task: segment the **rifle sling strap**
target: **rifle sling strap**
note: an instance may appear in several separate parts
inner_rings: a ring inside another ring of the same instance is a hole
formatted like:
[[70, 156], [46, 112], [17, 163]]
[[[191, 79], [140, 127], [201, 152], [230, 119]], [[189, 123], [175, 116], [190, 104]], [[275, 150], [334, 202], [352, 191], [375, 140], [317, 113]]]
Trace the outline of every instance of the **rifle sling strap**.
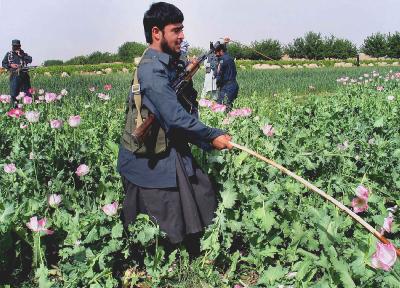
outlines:
[[[140, 90], [140, 85], [138, 80], [138, 76], [137, 74], [138, 68], [137, 68], [134, 73], [133, 83], [131, 88], [134, 102], [137, 113], [136, 122], [136, 128], [137, 128], [143, 123], [143, 119], [141, 114], [142, 102], [142, 98]], [[143, 59], [140, 61], [139, 65], [143, 63], [148, 63], [152, 62], [152, 59]]]
[[141, 96], [140, 89], [140, 85], [138, 81], [137, 72], [138, 69], [136, 69], [134, 75], [133, 83], [132, 88], [132, 92], [136, 109], [137, 113], [136, 124], [136, 128], [138, 128], [143, 122], [143, 120], [141, 114], [142, 101]]

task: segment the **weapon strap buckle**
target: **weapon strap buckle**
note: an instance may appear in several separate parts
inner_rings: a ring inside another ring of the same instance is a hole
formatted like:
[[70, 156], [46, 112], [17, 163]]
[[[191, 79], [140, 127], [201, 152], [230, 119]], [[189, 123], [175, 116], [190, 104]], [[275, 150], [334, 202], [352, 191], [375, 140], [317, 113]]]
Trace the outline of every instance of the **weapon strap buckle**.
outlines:
[[140, 84], [132, 84], [131, 90], [133, 94], [139, 94], [140, 92]]

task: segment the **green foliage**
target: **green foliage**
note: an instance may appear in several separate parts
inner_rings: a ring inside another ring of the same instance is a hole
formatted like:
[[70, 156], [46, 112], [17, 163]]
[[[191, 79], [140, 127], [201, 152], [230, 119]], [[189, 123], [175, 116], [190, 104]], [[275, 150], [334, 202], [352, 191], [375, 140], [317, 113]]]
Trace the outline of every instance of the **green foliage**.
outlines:
[[195, 56], [197, 57], [205, 53], [207, 53], [207, 50], [200, 47], [189, 47], [188, 54], [189, 52], [189, 57], [193, 57]]
[[396, 31], [396, 32], [387, 36], [388, 55], [388, 56], [392, 58], [400, 58], [400, 32]]
[[69, 60], [65, 61], [65, 65], [82, 65], [91, 64], [110, 63], [115, 62], [119, 60], [118, 56], [114, 54], [112, 54], [108, 52], [101, 52], [97, 51], [85, 56], [81, 56], [75, 57]]
[[324, 42], [325, 47], [324, 58], [346, 59], [356, 57], [357, 53], [357, 49], [355, 44], [354, 44], [350, 41], [346, 39], [340, 39], [333, 36], [330, 37], [325, 39]]
[[309, 32], [305, 34], [305, 36], [294, 39], [293, 43], [288, 44], [286, 48], [286, 53], [292, 58], [302, 58], [318, 60], [326, 58], [347, 59], [356, 56], [357, 52], [356, 46], [347, 39], [343, 39], [337, 38], [333, 35], [324, 39], [322, 38], [321, 33]]
[[[131, 78], [129, 74], [114, 73], [106, 75], [72, 75], [68, 78], [33, 75], [34, 87], [58, 94], [64, 87], [69, 93], [56, 103], [24, 105], [25, 110], [36, 110], [41, 113], [39, 122], [29, 124], [27, 130], [19, 127], [27, 121], [24, 117], [17, 119], [6, 116], [9, 105], [0, 103], [0, 170], [7, 163], [16, 163], [17, 173], [0, 175], [0, 272], [7, 271], [8, 278], [0, 278], [0, 284], [15, 287], [119, 287], [220, 287], [226, 288], [241, 283], [249, 287], [276, 287], [280, 285], [298, 287], [395, 287], [399, 280], [400, 267], [398, 262], [390, 272], [378, 271], [370, 266], [376, 240], [339, 210], [279, 171], [238, 150], [203, 152], [194, 148], [197, 161], [212, 177], [219, 188], [219, 203], [213, 223], [208, 227], [202, 240], [202, 255], [193, 261], [182, 246], [168, 254], [162, 244], [163, 235], [148, 216], [141, 215], [134, 224], [125, 230], [118, 215], [108, 216], [101, 209], [103, 205], [115, 201], [122, 203], [124, 197], [119, 175], [115, 170], [119, 139], [124, 119], [126, 95]], [[234, 107], [250, 107], [253, 115], [233, 118], [230, 125], [222, 125], [225, 114], [201, 108], [201, 120], [207, 124], [223, 129], [233, 136], [233, 141], [247, 146], [299, 174], [348, 206], [355, 195], [355, 188], [362, 183], [370, 189], [369, 209], [360, 215], [375, 228], [381, 227], [388, 208], [399, 203], [400, 141], [398, 114], [400, 109], [398, 67], [379, 68], [380, 75], [370, 73], [375, 67], [368, 68], [263, 71], [239, 70], [238, 78], [241, 91]], [[47, 227], [55, 231], [54, 235], [39, 235], [29, 230], [26, 224], [32, 216], [47, 217]], [[63, 198], [60, 207], [50, 208], [46, 198], [53, 193], [61, 194]], [[74, 171], [81, 162], [90, 165], [90, 174], [79, 178]], [[70, 115], [82, 116], [81, 126], [72, 129], [66, 122]], [[384, 234], [399, 246], [399, 227], [396, 219], [393, 232]], [[277, 130], [273, 137], [266, 137], [260, 128], [269, 123]], [[60, 130], [50, 129], [50, 119], [63, 119], [65, 123]], [[8, 78], [0, 76], [0, 93], [7, 94]], [[108, 93], [112, 99], [104, 103], [96, 96], [97, 92]], [[338, 86], [335, 78], [350, 76], [348, 85]], [[195, 87], [202, 87], [202, 74], [195, 77]], [[350, 144], [346, 149], [338, 148], [345, 140]], [[102, 87], [111, 82], [111, 91], [104, 91]], [[87, 87], [97, 87], [95, 92], [90, 92]], [[377, 91], [376, 86], [384, 86], [384, 91]], [[388, 95], [395, 95], [395, 100], [389, 101]], [[366, 83], [358, 78], [373, 79]], [[317, 87], [309, 92], [309, 84]], [[329, 95], [320, 94], [331, 90]]]
[[231, 57], [238, 59], [250, 59], [252, 52], [249, 47], [245, 45], [238, 42], [232, 42], [227, 45], [227, 51]]
[[118, 49], [118, 55], [121, 60], [125, 62], [132, 63], [135, 57], [141, 57], [143, 53], [147, 46], [144, 44], [136, 42], [125, 42], [125, 43], [121, 45]]
[[366, 54], [373, 57], [384, 57], [388, 55], [388, 43], [387, 34], [377, 33], [369, 36], [365, 39], [361, 48], [361, 51]]
[[320, 33], [311, 32], [306, 33], [303, 38], [296, 38], [293, 42], [293, 44], [289, 44], [287, 48], [286, 52], [290, 57], [295, 58], [302, 58], [319, 60], [325, 58], [325, 47], [324, 42]]
[[[252, 48], [251, 53], [249, 59], [258, 60], [277, 60], [281, 59], [282, 55], [282, 47], [279, 41], [278, 40], [268, 39], [264, 39], [266, 40], [256, 41], [252, 42], [251, 47]], [[266, 56], [271, 59], [265, 59], [264, 55]], [[257, 51], [263, 54], [263, 55], [260, 54], [254, 51]]]
[[50, 66], [63, 65], [64, 62], [61, 60], [46, 60], [45, 62], [44, 60], [43, 66], [47, 67]]

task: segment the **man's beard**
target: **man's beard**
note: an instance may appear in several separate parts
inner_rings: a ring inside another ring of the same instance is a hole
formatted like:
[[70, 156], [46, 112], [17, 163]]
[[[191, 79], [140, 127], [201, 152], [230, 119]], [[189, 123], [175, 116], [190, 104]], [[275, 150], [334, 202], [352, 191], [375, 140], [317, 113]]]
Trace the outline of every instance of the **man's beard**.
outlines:
[[175, 57], [179, 58], [180, 52], [178, 52], [178, 53], [171, 49], [168, 44], [166, 40], [165, 39], [164, 37], [161, 42], [161, 48], [163, 52], [172, 56]]

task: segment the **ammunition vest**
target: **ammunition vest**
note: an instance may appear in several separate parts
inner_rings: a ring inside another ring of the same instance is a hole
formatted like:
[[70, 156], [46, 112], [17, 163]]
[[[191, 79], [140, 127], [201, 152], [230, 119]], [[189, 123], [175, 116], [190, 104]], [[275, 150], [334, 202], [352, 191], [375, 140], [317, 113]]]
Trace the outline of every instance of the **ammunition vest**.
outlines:
[[159, 122], [155, 120], [149, 129], [143, 144], [137, 143], [132, 135], [133, 131], [137, 128], [144, 122], [151, 112], [146, 107], [142, 105], [142, 96], [140, 90], [140, 86], [137, 75], [138, 68], [143, 63], [149, 63], [153, 62], [153, 59], [147, 59], [142, 56], [142, 58], [134, 73], [133, 79], [131, 83], [131, 87], [127, 101], [127, 105], [125, 127], [121, 139], [121, 143], [125, 149], [126, 149], [137, 155], [150, 157], [167, 151], [169, 142], [164, 131], [160, 126]]

